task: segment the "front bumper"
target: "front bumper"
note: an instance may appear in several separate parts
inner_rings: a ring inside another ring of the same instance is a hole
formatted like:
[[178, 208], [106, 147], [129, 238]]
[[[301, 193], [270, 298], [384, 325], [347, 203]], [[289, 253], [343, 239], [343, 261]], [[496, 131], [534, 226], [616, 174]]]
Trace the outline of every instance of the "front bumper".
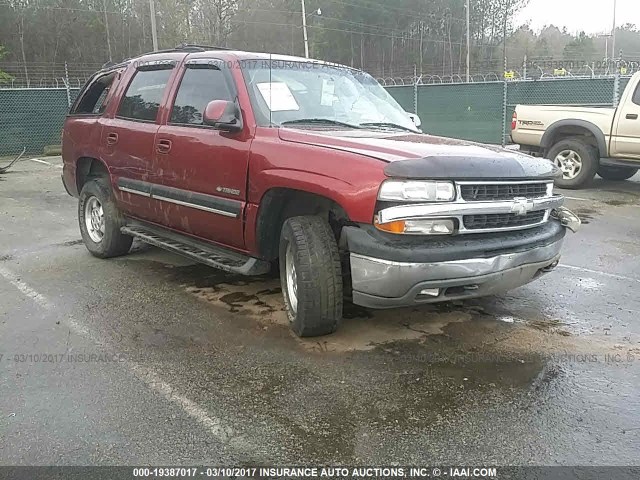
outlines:
[[[452, 241], [450, 245], [425, 241], [421, 244], [400, 246], [399, 250], [409, 249], [412, 259], [397, 250], [395, 257], [390, 259], [388, 247], [384, 239], [373, 231], [350, 232], [352, 238], [350, 252], [351, 278], [354, 303], [371, 308], [390, 308], [478, 297], [496, 294], [527, 284], [555, 267], [559, 261], [565, 230], [559, 221], [551, 220], [542, 227], [527, 231], [501, 235], [502, 241], [493, 243], [493, 238], [480, 235]], [[363, 234], [370, 238], [365, 242]]]

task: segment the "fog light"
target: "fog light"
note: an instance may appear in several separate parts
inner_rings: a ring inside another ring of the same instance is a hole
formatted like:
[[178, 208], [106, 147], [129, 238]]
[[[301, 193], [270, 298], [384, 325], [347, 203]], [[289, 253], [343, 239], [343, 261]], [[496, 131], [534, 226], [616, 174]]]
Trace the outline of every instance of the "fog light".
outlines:
[[430, 296], [435, 297], [439, 296], [440, 292], [440, 288], [433, 288], [431, 289], [424, 289], [419, 292], [420, 297], [421, 296]]
[[384, 223], [375, 222], [375, 226], [380, 230], [392, 233], [409, 234], [434, 235], [449, 235], [454, 233], [455, 229], [455, 224], [453, 219], [417, 219], [413, 220], [401, 220]]

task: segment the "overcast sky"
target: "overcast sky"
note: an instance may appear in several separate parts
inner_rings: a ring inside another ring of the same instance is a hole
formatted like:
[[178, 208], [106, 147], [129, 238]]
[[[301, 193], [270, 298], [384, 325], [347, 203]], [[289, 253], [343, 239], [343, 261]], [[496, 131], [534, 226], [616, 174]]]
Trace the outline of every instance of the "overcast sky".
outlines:
[[[537, 30], [548, 24], [553, 24], [560, 27], [566, 26], [569, 31], [573, 33], [583, 30], [588, 33], [597, 33], [610, 32], [612, 28], [614, 0], [530, 0], [529, 4], [519, 15], [515, 24], [530, 23], [532, 29]], [[640, 0], [617, 0], [617, 24], [633, 23], [640, 27]]]

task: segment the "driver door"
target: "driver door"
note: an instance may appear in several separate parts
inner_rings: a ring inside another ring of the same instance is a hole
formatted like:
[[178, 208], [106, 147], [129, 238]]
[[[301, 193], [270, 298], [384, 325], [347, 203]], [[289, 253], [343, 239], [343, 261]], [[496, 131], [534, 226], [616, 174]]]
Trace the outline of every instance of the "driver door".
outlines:
[[612, 144], [612, 156], [618, 157], [640, 159], [640, 82], [632, 95], [619, 106], [615, 128], [615, 134]]

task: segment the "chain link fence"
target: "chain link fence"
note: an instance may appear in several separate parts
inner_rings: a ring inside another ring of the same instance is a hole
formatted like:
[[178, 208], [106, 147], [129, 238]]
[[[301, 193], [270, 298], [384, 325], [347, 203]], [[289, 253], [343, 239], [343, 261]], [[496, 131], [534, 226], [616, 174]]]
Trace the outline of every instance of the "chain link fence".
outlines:
[[61, 145], [61, 131], [65, 117], [79, 90], [78, 88], [39, 88], [0, 88], [0, 103], [2, 107], [0, 115], [0, 156], [8, 156], [20, 153], [24, 147], [28, 154], [42, 154], [46, 147]]
[[[494, 144], [506, 144], [509, 138], [511, 117], [517, 104], [546, 104], [609, 107], [615, 106], [630, 77], [617, 75], [597, 78], [542, 78], [535, 80], [510, 80], [463, 83], [436, 83], [422, 84], [420, 77], [410, 85], [393, 85], [385, 87], [407, 112], [416, 112], [421, 118], [423, 131], [432, 134]], [[57, 86], [23, 88], [0, 86], [0, 156], [8, 156], [18, 153], [25, 147], [28, 154], [38, 155], [43, 153], [45, 147], [59, 145], [62, 126], [69, 107], [78, 93], [79, 87], [63, 77], [56, 79]]]
[[433, 134], [487, 143], [506, 145], [509, 139], [511, 118], [517, 104], [529, 104], [567, 105], [593, 107], [615, 107], [630, 77], [616, 76], [593, 78], [542, 78], [535, 80], [511, 80], [463, 83], [435, 83], [423, 84], [420, 77], [413, 85], [387, 86], [387, 89], [406, 111], [417, 113], [421, 118], [423, 131]]

